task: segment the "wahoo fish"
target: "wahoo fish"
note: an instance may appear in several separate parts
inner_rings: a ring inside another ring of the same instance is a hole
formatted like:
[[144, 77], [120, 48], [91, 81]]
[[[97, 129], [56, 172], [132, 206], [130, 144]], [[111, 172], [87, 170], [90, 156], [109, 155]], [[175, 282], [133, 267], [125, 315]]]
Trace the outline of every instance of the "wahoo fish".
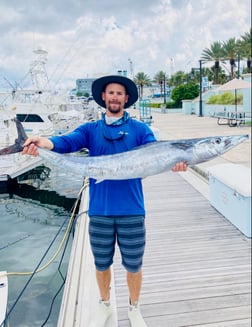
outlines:
[[[94, 178], [98, 182], [105, 180], [120, 180], [136, 178], [143, 178], [170, 170], [177, 162], [184, 162], [189, 166], [205, 162], [221, 155], [244, 141], [248, 139], [249, 135], [234, 135], [232, 136], [219, 136], [199, 138], [162, 141], [155, 141], [128, 151], [111, 155], [91, 156], [80, 156], [65, 154], [59, 154], [52, 151], [41, 148], [38, 149], [40, 157], [48, 162], [72, 173], [86, 177]], [[21, 123], [16, 119], [18, 135], [14, 145], [8, 147], [0, 150], [0, 155], [23, 151], [22, 146], [27, 137]]]

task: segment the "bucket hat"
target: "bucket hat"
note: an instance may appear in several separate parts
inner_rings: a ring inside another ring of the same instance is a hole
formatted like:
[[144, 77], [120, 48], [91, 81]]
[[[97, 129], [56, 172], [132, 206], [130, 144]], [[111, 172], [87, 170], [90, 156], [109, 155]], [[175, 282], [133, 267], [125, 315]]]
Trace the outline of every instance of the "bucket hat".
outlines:
[[105, 108], [106, 108], [105, 102], [103, 101], [102, 97], [102, 93], [105, 89], [108, 84], [112, 83], [116, 83], [120, 84], [124, 86], [126, 90], [126, 94], [128, 95], [128, 102], [126, 103], [125, 104], [124, 108], [128, 108], [136, 102], [138, 98], [138, 91], [135, 83], [130, 79], [126, 77], [118, 75], [107, 75], [109, 76], [104, 76], [97, 79], [92, 83], [92, 95], [95, 101], [101, 106]]

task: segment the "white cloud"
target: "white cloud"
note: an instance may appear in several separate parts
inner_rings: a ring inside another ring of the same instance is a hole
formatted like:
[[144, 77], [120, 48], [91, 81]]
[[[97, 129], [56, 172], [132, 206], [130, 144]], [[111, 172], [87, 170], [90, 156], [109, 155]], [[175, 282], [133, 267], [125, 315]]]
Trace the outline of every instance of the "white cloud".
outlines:
[[186, 70], [196, 66], [203, 50], [211, 45], [215, 41], [225, 41], [232, 37], [239, 37], [249, 31], [251, 18], [247, 0], [222, 0], [218, 1], [196, 0], [159, 0], [155, 2], [151, 0], [110, 0], [104, 1], [84, 0], [60, 0], [48, 1], [28, 0], [24, 1], [18, 0], [0, 0], [0, 26], [1, 30], [0, 39], [1, 44], [0, 59], [0, 87], [7, 86], [4, 77], [13, 82], [20, 82], [29, 70], [29, 65], [33, 57], [32, 51], [40, 46], [48, 51], [47, 71], [53, 85], [64, 85], [70, 88], [75, 87], [75, 78], [98, 76], [100, 74], [114, 73], [119, 69], [130, 70], [129, 58], [131, 59], [135, 73], [143, 71], [152, 78], [158, 70], [163, 70], [170, 74], [178, 70]]

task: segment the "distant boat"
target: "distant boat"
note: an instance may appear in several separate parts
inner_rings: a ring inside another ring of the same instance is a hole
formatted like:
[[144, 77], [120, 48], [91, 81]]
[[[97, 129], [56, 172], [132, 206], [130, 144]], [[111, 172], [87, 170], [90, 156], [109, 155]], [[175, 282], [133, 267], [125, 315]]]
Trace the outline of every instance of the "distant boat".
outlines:
[[[25, 89], [20, 86], [12, 89], [9, 93], [1, 94], [0, 109], [0, 149], [14, 143], [17, 136], [15, 125], [12, 119], [16, 118], [21, 121], [28, 136], [33, 135], [37, 135], [47, 137], [54, 135], [61, 135], [71, 131], [84, 122], [98, 120], [100, 113], [98, 106], [91, 99], [72, 99], [64, 93], [57, 92], [50, 89], [45, 64], [47, 61], [47, 51], [40, 49], [34, 51], [36, 57], [30, 66], [29, 73], [33, 87]], [[20, 153], [1, 157], [0, 160], [0, 181], [14, 178], [34, 168], [43, 162], [42, 160], [31, 156], [25, 156]]]
[[14, 87], [5, 98], [5, 109], [10, 114], [14, 113], [16, 116], [22, 123], [28, 135], [32, 135], [49, 136], [55, 134], [62, 134], [72, 130], [87, 120], [96, 120], [98, 117], [98, 108], [89, 108], [89, 102], [82, 99], [71, 100], [70, 95], [65, 92], [52, 90], [50, 87], [46, 69], [47, 55], [47, 51], [40, 49], [34, 50], [35, 57], [30, 66], [29, 73], [25, 76], [30, 76], [31, 87], [27, 89], [20, 87]]

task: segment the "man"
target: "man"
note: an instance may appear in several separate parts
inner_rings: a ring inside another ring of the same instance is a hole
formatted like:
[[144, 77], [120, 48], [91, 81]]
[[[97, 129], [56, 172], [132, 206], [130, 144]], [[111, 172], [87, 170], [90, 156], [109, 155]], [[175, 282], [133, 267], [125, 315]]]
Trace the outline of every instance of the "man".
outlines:
[[[110, 290], [111, 274], [110, 267], [113, 262], [114, 250], [117, 242], [121, 253], [122, 263], [127, 272], [127, 281], [129, 293], [129, 303], [128, 316], [132, 327], [143, 327], [147, 326], [140, 312], [139, 302], [142, 279], [142, 262], [145, 245], [145, 215], [144, 200], [141, 179], [119, 180], [108, 180], [98, 183], [90, 178], [89, 227], [90, 242], [96, 269], [96, 278], [100, 293], [99, 309], [90, 326], [95, 327], [104, 327], [112, 312], [110, 301]], [[89, 122], [82, 125], [69, 134], [50, 138], [32, 137], [27, 139], [24, 145], [23, 154], [38, 155], [37, 147], [43, 147], [60, 153], [73, 152], [87, 147], [90, 156], [112, 154], [130, 150], [137, 146], [156, 141], [151, 129], [145, 124], [129, 117], [128, 113], [124, 109], [128, 108], [138, 100], [138, 92], [135, 83], [128, 78], [116, 75], [102, 77], [94, 81], [92, 88], [92, 94], [95, 101], [107, 110], [101, 119], [95, 122]], [[186, 164], [181, 162], [176, 164], [172, 171], [186, 171]]]

